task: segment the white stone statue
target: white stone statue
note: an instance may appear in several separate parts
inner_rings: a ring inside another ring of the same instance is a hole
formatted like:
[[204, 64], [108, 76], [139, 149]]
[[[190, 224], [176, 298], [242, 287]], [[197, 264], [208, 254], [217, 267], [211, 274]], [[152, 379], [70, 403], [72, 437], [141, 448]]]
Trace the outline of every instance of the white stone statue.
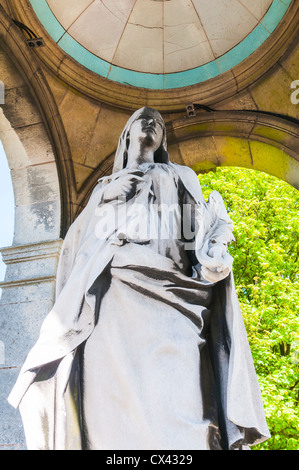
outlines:
[[233, 240], [231, 222], [219, 193], [212, 191], [208, 202], [204, 201], [197, 175], [190, 169], [170, 162], [167, 151], [165, 124], [160, 114], [151, 108], [143, 108], [132, 114], [120, 138], [112, 175], [100, 179], [86, 207], [70, 228], [64, 241], [58, 269], [56, 303], [42, 325], [39, 339], [29, 354], [9, 398], [10, 404], [21, 409], [28, 449], [153, 450], [209, 450], [244, 449], [269, 437], [260, 391], [234, 286], [231, 257], [226, 246]]

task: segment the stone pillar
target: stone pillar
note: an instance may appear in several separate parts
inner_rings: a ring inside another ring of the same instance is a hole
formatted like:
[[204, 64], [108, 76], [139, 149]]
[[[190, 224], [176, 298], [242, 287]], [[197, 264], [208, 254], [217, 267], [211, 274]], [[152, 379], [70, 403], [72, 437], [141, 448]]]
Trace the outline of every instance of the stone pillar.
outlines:
[[7, 267], [5, 279], [0, 285], [2, 292], [0, 303], [1, 316], [0, 321], [0, 380], [1, 400], [3, 405], [0, 409], [0, 450], [24, 450], [26, 446], [21, 419], [18, 411], [13, 409], [6, 400], [9, 393], [14, 384], [26, 356], [38, 337], [41, 324], [46, 315], [53, 305], [55, 292], [55, 279], [62, 239], [54, 240], [15, 246], [1, 249], [2, 257]]
[[56, 139], [56, 123], [60, 120], [52, 97], [45, 82], [39, 65], [31, 51], [22, 46], [25, 42], [20, 32], [20, 45], [12, 45], [18, 56], [1, 49], [2, 42], [14, 41], [14, 32], [18, 37], [18, 31], [14, 30], [10, 20], [0, 8], [0, 78], [5, 89], [5, 99], [0, 106], [0, 139], [4, 148], [11, 172], [15, 203], [15, 221], [13, 247], [0, 249], [7, 267], [5, 280], [0, 286], [2, 293], [0, 304], [0, 450], [26, 449], [22, 423], [19, 413], [8, 404], [7, 397], [14, 384], [20, 369], [29, 351], [38, 338], [41, 323], [53, 305], [56, 270], [61, 243], [62, 201], [56, 158], [57, 150], [55, 145]]

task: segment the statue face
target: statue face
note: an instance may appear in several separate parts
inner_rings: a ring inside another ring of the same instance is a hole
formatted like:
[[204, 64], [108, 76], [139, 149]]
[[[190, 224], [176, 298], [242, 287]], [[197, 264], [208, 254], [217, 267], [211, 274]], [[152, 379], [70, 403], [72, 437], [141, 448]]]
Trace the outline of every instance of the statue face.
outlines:
[[162, 142], [163, 136], [164, 126], [164, 122], [161, 116], [157, 111], [146, 108], [143, 112], [132, 124], [130, 130], [130, 142], [138, 141], [142, 148], [147, 151], [150, 150], [154, 152], [159, 148]]

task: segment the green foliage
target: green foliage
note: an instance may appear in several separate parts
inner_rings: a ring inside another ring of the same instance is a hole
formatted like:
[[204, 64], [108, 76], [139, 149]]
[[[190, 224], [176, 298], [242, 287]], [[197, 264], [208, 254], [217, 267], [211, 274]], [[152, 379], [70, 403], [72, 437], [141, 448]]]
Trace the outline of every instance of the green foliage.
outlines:
[[230, 245], [230, 252], [234, 258], [234, 273], [237, 291], [263, 398], [268, 425], [272, 438], [254, 448], [258, 450], [299, 450], [299, 269], [299, 191], [279, 180], [264, 173], [238, 168], [223, 168], [198, 177], [206, 200], [211, 190], [218, 190], [223, 198], [230, 216], [234, 223], [234, 235], [236, 240]]

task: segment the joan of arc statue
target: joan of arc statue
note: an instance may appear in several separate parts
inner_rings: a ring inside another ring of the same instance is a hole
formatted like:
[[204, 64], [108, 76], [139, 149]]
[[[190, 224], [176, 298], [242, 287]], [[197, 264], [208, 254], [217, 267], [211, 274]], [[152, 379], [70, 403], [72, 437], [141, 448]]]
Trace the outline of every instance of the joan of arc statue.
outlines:
[[260, 391], [235, 290], [232, 271], [232, 259], [228, 252], [228, 245], [233, 239], [233, 227], [219, 192], [213, 191], [207, 203], [203, 197], [197, 176], [191, 169], [170, 162], [167, 150], [165, 125], [160, 113], [150, 108], [141, 108], [130, 117], [119, 139], [112, 175], [99, 180], [86, 207], [71, 226], [63, 243], [57, 275], [56, 302], [43, 323], [39, 338], [29, 353], [9, 398], [10, 403], [21, 410], [28, 449], [87, 450], [225, 450], [246, 449], [269, 437]]

